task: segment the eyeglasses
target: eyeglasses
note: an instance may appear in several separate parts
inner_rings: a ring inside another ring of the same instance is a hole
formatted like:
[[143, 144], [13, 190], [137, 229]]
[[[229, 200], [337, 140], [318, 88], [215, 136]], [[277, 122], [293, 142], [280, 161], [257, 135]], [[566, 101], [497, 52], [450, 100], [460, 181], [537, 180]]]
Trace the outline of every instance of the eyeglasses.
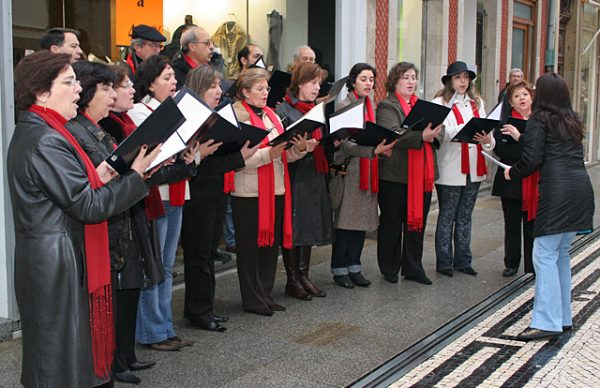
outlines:
[[66, 80], [59, 82], [65, 85], [67, 85], [71, 87], [81, 86], [81, 84], [80, 80], [74, 78], [72, 79]]
[[207, 46], [212, 46], [210, 45], [216, 46], [213, 40], [212, 39], [208, 39], [204, 41], [194, 41], [191, 43], [199, 44], [203, 44]]
[[253, 88], [250, 89], [257, 91], [259, 93], [261, 93], [265, 91], [269, 92], [271, 91], [271, 87], [269, 86], [265, 88], [266, 87], [260, 86], [259, 87]]
[[145, 44], [151, 47], [151, 48], [158, 49], [162, 50], [164, 47], [165, 46], [161, 43], [157, 42], [145, 41], [144, 44]]
[[134, 84], [133, 83], [131, 80], [128, 80], [128, 81], [124, 83], [117, 86], [119, 88], [128, 89], [126, 88], [133, 87]]

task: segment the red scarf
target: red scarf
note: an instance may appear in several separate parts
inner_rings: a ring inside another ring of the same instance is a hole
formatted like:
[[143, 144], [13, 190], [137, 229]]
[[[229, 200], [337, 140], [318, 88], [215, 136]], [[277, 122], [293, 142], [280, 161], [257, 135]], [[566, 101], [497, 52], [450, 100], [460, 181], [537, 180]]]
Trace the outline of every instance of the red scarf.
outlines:
[[[258, 234], [257, 241], [258, 247], [272, 246], [274, 242], [275, 197], [275, 184], [274, 167], [273, 162], [257, 168], [258, 180]], [[284, 185], [285, 189], [284, 202], [283, 229], [283, 247], [287, 249], [292, 249], [292, 211], [291, 188], [287, 163], [287, 158], [286, 151], [283, 151], [281, 158], [284, 166]], [[267, 130], [264, 123], [246, 102], [242, 102], [243, 106], [250, 115], [250, 122], [253, 126]], [[269, 108], [265, 106], [263, 109], [270, 121], [273, 123], [279, 134], [284, 132], [283, 126], [273, 111]], [[260, 148], [267, 148], [269, 140], [267, 135], [263, 140]]]
[[[157, 218], [163, 217], [165, 213], [164, 207], [161, 199], [159, 190], [157, 186], [152, 186], [149, 190], [149, 194], [144, 199], [144, 207], [147, 219], [151, 221]], [[126, 137], [128, 137], [137, 127], [133, 121], [125, 111], [119, 114], [110, 111], [109, 117], [121, 127]]]
[[134, 63], [132, 54], [129, 54], [126, 59], [126, 62], [130, 68], [133, 74], [135, 75], [136, 71], [135, 63]]
[[[87, 283], [89, 299], [90, 329], [94, 367], [95, 374], [102, 379], [109, 376], [113, 359], [113, 351], [115, 347], [114, 326], [112, 306], [113, 305], [112, 296], [108, 231], [108, 224], [106, 220], [100, 223], [84, 225], [84, 231]], [[48, 108], [43, 108], [37, 105], [32, 105], [28, 110], [38, 115], [51, 127], [63, 136], [75, 149], [79, 158], [83, 161], [91, 188], [95, 190], [103, 185], [91, 160], [73, 136], [63, 125], [68, 121], [57, 112]]]
[[[185, 191], [187, 179], [183, 180], [169, 184], [169, 196], [170, 206], [183, 206], [185, 202]], [[158, 211], [160, 213], [159, 209], [157, 207], [151, 209], [151, 212], [154, 213]], [[149, 105], [144, 104], [151, 112], [155, 111]], [[159, 199], [160, 197], [160, 193], [157, 188]], [[157, 218], [158, 217], [154, 217], [150, 219]], [[163, 210], [163, 216], [164, 214], [164, 208]], [[147, 213], [148, 215], [148, 208]]]
[[[408, 149], [408, 159], [407, 222], [409, 231], [422, 231], [425, 223], [423, 214], [424, 200], [424, 192], [432, 192], [435, 178], [434, 169], [433, 153], [430, 142], [423, 142], [423, 147], [416, 149]], [[410, 103], [408, 103], [396, 92], [396, 97], [400, 103], [406, 118], [417, 101], [417, 97], [413, 94], [410, 98]]]
[[[464, 141], [461, 145], [461, 172], [464, 174], [470, 174], [469, 146], [469, 144]], [[477, 165], [476, 169], [477, 176], [484, 176], [487, 171], [485, 160], [482, 153], [482, 146], [478, 142], [477, 147]], [[451, 108], [459, 125], [464, 123], [462, 116], [457, 106], [455, 105]], [[470, 102], [474, 117], [480, 117], [476, 104], [472, 99]]]
[[190, 67], [192, 69], [196, 68], [198, 65], [199, 64], [195, 61], [189, 56], [185, 54], [183, 54], [183, 57], [185, 61]]
[[[527, 212], [527, 220], [531, 221], [535, 219], [537, 214], [539, 198], [539, 194], [538, 185], [540, 176], [539, 169], [537, 169], [530, 175], [522, 179], [522, 210]], [[524, 120], [527, 120], [513, 108], [511, 114], [512, 117]]]
[[[360, 175], [359, 190], [369, 191], [369, 174], [370, 176], [370, 189], [372, 193], [378, 193], [379, 189], [378, 172], [378, 158], [374, 157], [373, 159], [367, 158], [360, 158]], [[369, 96], [365, 96], [365, 113], [364, 117], [365, 121], [375, 122], [375, 115]], [[360, 99], [357, 93], [354, 89], [353, 94], [356, 100]]]
[[225, 193], [229, 193], [235, 190], [235, 180], [234, 182], [235, 175], [235, 171], [229, 171], [231, 172], [224, 173], [224, 185], [223, 192]]
[[[315, 147], [313, 152], [313, 156], [315, 164], [315, 168], [317, 172], [323, 174], [327, 174], [329, 170], [329, 165], [323, 148], [320, 144]], [[308, 103], [300, 101], [298, 100], [295, 104], [292, 100], [290, 96], [286, 94], [285, 101], [287, 102], [300, 112], [303, 114], [305, 114], [313, 108], [314, 108], [315, 104], [314, 102]], [[320, 128], [312, 132], [312, 138], [318, 141], [322, 140], [322, 132]]]

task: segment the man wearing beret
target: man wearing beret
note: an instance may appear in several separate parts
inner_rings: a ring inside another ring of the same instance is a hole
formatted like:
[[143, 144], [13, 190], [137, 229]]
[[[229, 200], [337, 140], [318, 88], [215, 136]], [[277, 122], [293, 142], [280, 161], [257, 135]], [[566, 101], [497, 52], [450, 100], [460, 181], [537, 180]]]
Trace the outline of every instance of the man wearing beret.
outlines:
[[212, 56], [215, 47], [210, 35], [205, 29], [197, 26], [192, 26], [183, 32], [180, 42], [181, 44], [181, 51], [174, 56], [172, 62], [172, 66], [174, 70], [177, 81], [177, 89], [179, 89], [184, 85], [188, 72], [195, 67], [202, 65], [208, 65]]
[[147, 25], [140, 24], [132, 28], [131, 41], [131, 48], [132, 52], [127, 56], [126, 63], [130, 73], [129, 78], [133, 80], [136, 70], [140, 63], [150, 57], [150, 56], [160, 54], [163, 47], [163, 44], [167, 38], [156, 29]]

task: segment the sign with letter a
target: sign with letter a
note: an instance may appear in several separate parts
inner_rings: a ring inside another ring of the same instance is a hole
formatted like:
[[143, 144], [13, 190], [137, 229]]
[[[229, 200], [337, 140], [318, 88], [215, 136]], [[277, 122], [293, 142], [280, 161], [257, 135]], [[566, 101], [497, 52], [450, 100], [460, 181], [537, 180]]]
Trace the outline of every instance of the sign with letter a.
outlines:
[[134, 25], [145, 24], [153, 27], [163, 33], [163, 0], [116, 0], [116, 13], [115, 17], [116, 23], [116, 45], [121, 46], [129, 46], [131, 38], [131, 30]]

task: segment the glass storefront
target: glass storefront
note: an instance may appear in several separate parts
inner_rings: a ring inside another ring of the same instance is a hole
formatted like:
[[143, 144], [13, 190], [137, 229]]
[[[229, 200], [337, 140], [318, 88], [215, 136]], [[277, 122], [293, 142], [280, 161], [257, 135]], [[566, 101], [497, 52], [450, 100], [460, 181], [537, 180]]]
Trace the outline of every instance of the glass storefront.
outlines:
[[581, 49], [580, 66], [579, 72], [580, 76], [580, 83], [579, 92], [576, 98], [578, 99], [577, 110], [583, 120], [587, 131], [584, 139], [585, 155], [586, 161], [590, 161], [592, 157], [591, 152], [591, 147], [596, 120], [596, 114], [598, 78], [597, 76], [598, 66], [597, 54], [598, 40], [596, 35], [599, 25], [599, 8], [588, 4], [584, 4], [582, 11]]

